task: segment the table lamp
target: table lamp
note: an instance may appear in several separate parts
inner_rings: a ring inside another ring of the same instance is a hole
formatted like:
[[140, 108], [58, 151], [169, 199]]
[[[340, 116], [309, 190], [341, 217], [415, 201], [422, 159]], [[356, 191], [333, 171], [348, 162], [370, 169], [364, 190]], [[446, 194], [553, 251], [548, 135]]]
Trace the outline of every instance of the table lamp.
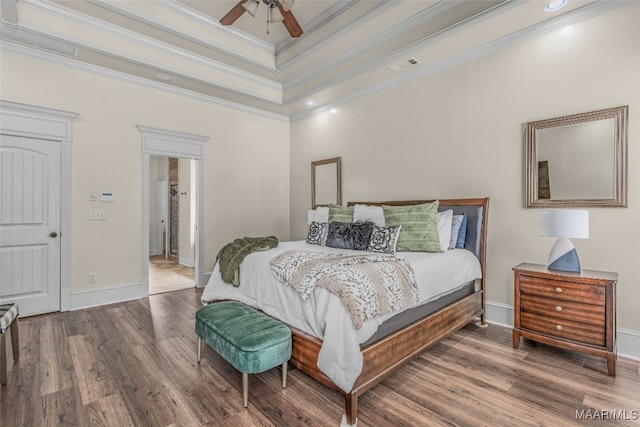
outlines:
[[553, 209], [540, 211], [540, 235], [547, 237], [558, 237], [549, 254], [547, 265], [549, 269], [571, 272], [580, 272], [581, 268], [577, 252], [570, 238], [589, 238], [589, 229], [588, 210]]

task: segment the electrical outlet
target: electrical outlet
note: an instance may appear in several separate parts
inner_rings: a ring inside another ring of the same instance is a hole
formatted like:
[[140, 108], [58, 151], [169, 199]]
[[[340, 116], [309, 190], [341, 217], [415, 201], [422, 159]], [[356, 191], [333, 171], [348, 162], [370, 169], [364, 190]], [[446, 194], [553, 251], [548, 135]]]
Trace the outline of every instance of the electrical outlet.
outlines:
[[97, 279], [96, 277], [96, 273], [89, 273], [89, 283], [96, 283]]

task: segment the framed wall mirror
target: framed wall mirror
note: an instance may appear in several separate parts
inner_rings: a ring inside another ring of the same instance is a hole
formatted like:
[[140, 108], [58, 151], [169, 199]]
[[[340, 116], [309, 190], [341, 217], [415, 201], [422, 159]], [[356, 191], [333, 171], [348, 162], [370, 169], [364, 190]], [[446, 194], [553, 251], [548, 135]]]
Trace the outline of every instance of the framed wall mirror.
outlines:
[[528, 123], [526, 131], [526, 207], [627, 207], [627, 128], [628, 106], [618, 107]]
[[337, 157], [328, 159], [311, 162], [311, 181], [312, 209], [316, 209], [319, 206], [325, 206], [331, 204], [336, 204], [340, 205], [342, 203], [341, 184], [341, 157]]

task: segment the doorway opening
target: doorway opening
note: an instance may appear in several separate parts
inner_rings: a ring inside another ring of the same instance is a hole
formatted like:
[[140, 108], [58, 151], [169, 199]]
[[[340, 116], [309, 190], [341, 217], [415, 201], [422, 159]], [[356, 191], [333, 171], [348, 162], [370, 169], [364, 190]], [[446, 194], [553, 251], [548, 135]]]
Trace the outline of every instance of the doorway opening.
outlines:
[[[172, 157], [189, 161], [190, 190], [191, 218], [190, 232], [194, 248], [194, 260], [195, 274], [194, 287], [202, 286], [204, 280], [203, 259], [204, 249], [202, 221], [204, 212], [203, 204], [204, 194], [204, 144], [209, 138], [205, 136], [172, 131], [138, 125], [137, 127], [141, 133], [142, 155], [142, 236], [141, 242], [142, 248], [142, 261], [141, 278], [142, 286], [146, 294], [149, 295], [149, 258], [152, 252], [151, 239], [151, 234], [157, 233], [157, 222], [150, 221], [152, 208], [151, 197], [152, 190], [157, 188], [156, 182], [150, 182], [151, 172], [151, 156], [166, 157]], [[165, 254], [170, 245], [166, 244], [166, 236], [163, 248]], [[167, 187], [169, 183], [167, 174]]]
[[150, 198], [149, 203], [149, 295], [195, 287], [195, 210], [196, 206], [195, 171], [195, 160], [157, 155], [151, 155], [149, 165]]

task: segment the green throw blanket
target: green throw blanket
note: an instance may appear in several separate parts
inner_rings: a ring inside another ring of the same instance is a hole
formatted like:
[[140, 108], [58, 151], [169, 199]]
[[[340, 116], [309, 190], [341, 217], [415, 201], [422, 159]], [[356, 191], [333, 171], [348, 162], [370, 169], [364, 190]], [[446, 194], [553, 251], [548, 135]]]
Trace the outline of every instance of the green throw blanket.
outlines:
[[239, 287], [239, 269], [240, 265], [246, 256], [253, 252], [267, 250], [278, 246], [278, 239], [274, 236], [268, 236], [266, 237], [245, 237], [236, 239], [232, 242], [225, 245], [219, 252], [216, 259], [220, 264], [220, 270], [222, 279], [226, 282]]

